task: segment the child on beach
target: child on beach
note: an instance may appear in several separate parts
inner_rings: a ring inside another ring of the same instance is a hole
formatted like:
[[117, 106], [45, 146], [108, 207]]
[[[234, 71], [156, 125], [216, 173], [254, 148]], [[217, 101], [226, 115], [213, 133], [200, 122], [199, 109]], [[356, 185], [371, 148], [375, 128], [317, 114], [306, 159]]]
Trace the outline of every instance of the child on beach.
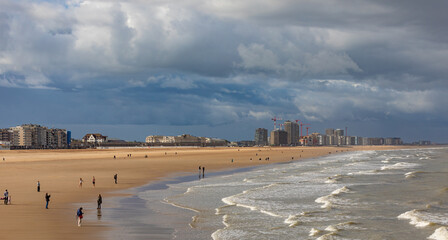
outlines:
[[81, 225], [82, 220], [83, 216], [83, 211], [82, 213], [83, 208], [81, 206], [77, 211], [77, 217], [78, 227], [82, 226]]
[[79, 183], [79, 187], [82, 188], [83, 179], [81, 178], [80, 177]]

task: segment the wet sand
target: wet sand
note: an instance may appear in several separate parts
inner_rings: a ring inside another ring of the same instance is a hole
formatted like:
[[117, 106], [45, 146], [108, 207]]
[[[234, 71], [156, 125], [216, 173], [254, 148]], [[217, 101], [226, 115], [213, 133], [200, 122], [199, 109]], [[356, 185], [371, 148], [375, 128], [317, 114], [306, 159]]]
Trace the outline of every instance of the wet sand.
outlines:
[[[0, 202], [0, 228], [2, 235], [12, 239], [99, 239], [109, 227], [107, 223], [99, 223], [88, 218], [83, 222], [83, 226], [79, 228], [76, 224], [76, 210], [83, 203], [90, 202], [94, 205], [99, 192], [103, 197], [104, 206], [108, 204], [108, 198], [118, 195], [115, 191], [140, 186], [165, 177], [198, 174], [198, 166], [205, 166], [205, 173], [221, 170], [246, 167], [281, 162], [286, 162], [349, 151], [370, 150], [382, 150], [402, 148], [406, 146], [353, 146], [351, 147], [293, 147], [271, 148], [162, 148], [128, 149], [88, 150], [40, 150], [0, 151], [0, 192], [8, 189], [13, 204], [7, 206]], [[51, 194], [49, 209], [45, 209], [45, 192]], [[118, 173], [118, 184], [114, 184], [113, 175]], [[37, 192], [37, 180], [41, 182], [41, 192]], [[83, 186], [79, 188], [79, 178], [84, 178]], [[92, 184], [93, 175], [96, 180], [96, 188]], [[7, 160], [1, 162], [2, 157]], [[267, 156], [270, 160], [266, 161]]]

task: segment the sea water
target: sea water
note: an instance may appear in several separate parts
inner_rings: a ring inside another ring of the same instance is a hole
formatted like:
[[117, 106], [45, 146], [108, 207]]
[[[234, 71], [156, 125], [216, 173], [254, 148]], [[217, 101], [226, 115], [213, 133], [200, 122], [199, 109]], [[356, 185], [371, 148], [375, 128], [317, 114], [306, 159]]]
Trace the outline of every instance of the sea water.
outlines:
[[[341, 154], [283, 164], [276, 164], [257, 168], [247, 171], [212, 177], [187, 181], [173, 182], [165, 188], [141, 191], [135, 197], [146, 210], [139, 211], [140, 218], [134, 218], [134, 223], [127, 226], [126, 231], [121, 231], [123, 239], [132, 235], [131, 239], [213, 239], [217, 240], [236, 239], [424, 239], [448, 239], [448, 148], [426, 149], [379, 151], [369, 151]], [[146, 222], [146, 227], [135, 230], [139, 222]], [[150, 232], [166, 229], [156, 236]]]

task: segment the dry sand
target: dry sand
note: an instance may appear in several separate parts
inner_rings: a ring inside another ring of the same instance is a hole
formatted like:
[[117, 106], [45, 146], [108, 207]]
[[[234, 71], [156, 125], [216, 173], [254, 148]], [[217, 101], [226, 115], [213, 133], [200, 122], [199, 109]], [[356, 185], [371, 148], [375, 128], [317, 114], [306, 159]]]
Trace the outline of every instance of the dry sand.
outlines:
[[[0, 187], [1, 195], [6, 188], [11, 196], [12, 204], [7, 206], [0, 202], [0, 230], [2, 238], [17, 239], [100, 239], [102, 231], [107, 231], [107, 223], [102, 223], [98, 221], [84, 221], [83, 226], [79, 228], [76, 224], [76, 210], [82, 203], [89, 202], [95, 203], [99, 193], [103, 194], [103, 201], [106, 205], [108, 197], [117, 195], [116, 190], [125, 189], [143, 185], [149, 182], [169, 176], [197, 174], [198, 166], [205, 166], [206, 172], [296, 160], [349, 151], [368, 150], [381, 150], [401, 148], [406, 147], [380, 146], [359, 146], [355, 147], [293, 147], [271, 148], [163, 148], [129, 149], [87, 150], [38, 150], [0, 151]], [[45, 192], [51, 194], [49, 209], [45, 209]], [[118, 172], [118, 184], [114, 184], [113, 175]], [[37, 180], [41, 182], [41, 192], [37, 192]], [[79, 177], [84, 179], [83, 188], [79, 187]], [[96, 177], [96, 188], [92, 186], [92, 176]], [[266, 157], [270, 157], [270, 161], [265, 161]], [[128, 153], [133, 156], [127, 158]]]

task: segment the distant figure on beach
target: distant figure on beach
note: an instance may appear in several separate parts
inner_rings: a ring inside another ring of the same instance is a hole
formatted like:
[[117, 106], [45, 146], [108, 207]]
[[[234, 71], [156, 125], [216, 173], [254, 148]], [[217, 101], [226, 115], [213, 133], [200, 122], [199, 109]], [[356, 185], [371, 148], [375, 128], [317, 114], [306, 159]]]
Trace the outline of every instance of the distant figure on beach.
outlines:
[[40, 192], [40, 181], [38, 181], [37, 184], [37, 192]]
[[117, 174], [114, 175], [114, 181], [116, 185], [117, 183], [117, 177], [118, 179]]
[[199, 166], [199, 178], [201, 175], [201, 166]]
[[5, 161], [5, 158], [3, 156], [3, 161]]
[[78, 227], [82, 226], [81, 225], [82, 220], [83, 216], [83, 210], [82, 212], [83, 208], [81, 206], [77, 211], [77, 219]]
[[148, 158], [148, 155], [145, 155], [145, 158]]
[[231, 160], [232, 164], [234, 161], [233, 157]]
[[206, 176], [205, 175], [205, 167], [203, 165], [202, 170], [202, 177]]
[[116, 155], [114, 155], [114, 159], [116, 159]]
[[92, 181], [93, 187], [95, 187], [96, 180], [94, 176], [93, 177]]
[[97, 200], [97, 206], [98, 204], [97, 209], [101, 209], [102, 199], [102, 197], [100, 193]]
[[8, 200], [9, 194], [8, 190], [6, 189], [4, 193], [4, 204], [7, 205], [8, 204]]
[[82, 188], [83, 179], [81, 178], [80, 177], [79, 183], [79, 187]]
[[47, 192], [45, 195], [46, 205], [46, 209], [48, 209], [48, 205], [50, 200], [51, 194], [50, 196]]

